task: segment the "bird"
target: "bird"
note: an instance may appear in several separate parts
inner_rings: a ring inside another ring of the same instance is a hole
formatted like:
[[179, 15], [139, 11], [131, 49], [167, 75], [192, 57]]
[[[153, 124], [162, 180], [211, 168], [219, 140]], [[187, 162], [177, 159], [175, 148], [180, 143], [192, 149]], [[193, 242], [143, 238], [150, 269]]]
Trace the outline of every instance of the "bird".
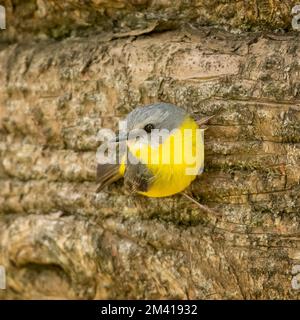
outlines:
[[[129, 194], [139, 194], [152, 198], [159, 198], [171, 196], [180, 193], [198, 205], [201, 209], [210, 213], [217, 214], [214, 210], [202, 205], [185, 191], [196, 178], [204, 170], [204, 136], [205, 124], [214, 116], [209, 116], [196, 120], [186, 111], [182, 108], [170, 103], [161, 102], [137, 107], [126, 116], [127, 131], [119, 134], [115, 139], [108, 141], [108, 145], [112, 145], [116, 148], [115, 152], [117, 160], [115, 163], [97, 163], [97, 181], [99, 185], [96, 192], [102, 191], [105, 187], [122, 178], [124, 179], [124, 187]], [[143, 142], [131, 137], [129, 133], [141, 130], [146, 138]], [[166, 133], [158, 138], [153, 140], [154, 133], [162, 132]]]

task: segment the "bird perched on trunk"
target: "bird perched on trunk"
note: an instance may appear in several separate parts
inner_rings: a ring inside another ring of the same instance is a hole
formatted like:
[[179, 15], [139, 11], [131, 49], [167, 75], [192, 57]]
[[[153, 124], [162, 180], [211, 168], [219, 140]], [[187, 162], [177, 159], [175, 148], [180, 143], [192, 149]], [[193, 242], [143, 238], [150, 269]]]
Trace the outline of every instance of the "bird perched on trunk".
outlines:
[[[138, 193], [148, 197], [164, 197], [173, 195], [184, 191], [198, 175], [202, 173], [204, 166], [204, 125], [212, 116], [196, 121], [184, 110], [174, 105], [166, 103], [158, 103], [136, 108], [126, 116], [126, 121], [127, 130], [121, 133], [113, 140], [107, 141], [107, 146], [115, 146], [115, 161], [111, 163], [103, 163], [97, 160], [97, 180], [99, 184], [97, 192], [118, 179], [123, 178], [125, 187], [130, 193]], [[184, 192], [183, 194], [196, 203], [203, 209], [208, 210]]]

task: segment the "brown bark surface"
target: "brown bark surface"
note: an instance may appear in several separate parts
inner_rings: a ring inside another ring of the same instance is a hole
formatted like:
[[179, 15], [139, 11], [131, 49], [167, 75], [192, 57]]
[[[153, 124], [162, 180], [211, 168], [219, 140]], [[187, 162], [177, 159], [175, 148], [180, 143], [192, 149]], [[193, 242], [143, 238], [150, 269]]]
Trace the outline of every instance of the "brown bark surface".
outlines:
[[[202, 26], [198, 31], [193, 28], [120, 38], [111, 35], [74, 38], [59, 41], [48, 40], [3, 46], [0, 52], [0, 265], [6, 266], [7, 290], [0, 290], [0, 298], [199, 298], [203, 299], [234, 298], [299, 298], [300, 291], [292, 288], [293, 268], [300, 264], [300, 198], [300, 37], [297, 33], [280, 35], [255, 33], [234, 34]], [[117, 120], [139, 105], [159, 101], [171, 102], [196, 115], [216, 115], [206, 133], [205, 173], [194, 182], [190, 190], [200, 202], [222, 213], [222, 218], [217, 219], [202, 212], [191, 202], [179, 195], [163, 199], [126, 196], [119, 182], [96, 196], [95, 166], [98, 130], [103, 127], [116, 128]]]
[[153, 29], [160, 31], [178, 29], [190, 24], [196, 28], [203, 26], [222, 26], [226, 28], [238, 30], [291, 30], [292, 8], [300, 2], [296, 0], [177, 0], [92, 0], [88, 1], [76, 0], [0, 0], [0, 4], [5, 5], [7, 12], [7, 29], [5, 33], [0, 34], [0, 39], [7, 41], [26, 41], [30, 38], [44, 39], [48, 37], [58, 39], [76, 35], [87, 36], [91, 34], [97, 34], [102, 37], [104, 32], [108, 32], [124, 34], [128, 32], [148, 32]]

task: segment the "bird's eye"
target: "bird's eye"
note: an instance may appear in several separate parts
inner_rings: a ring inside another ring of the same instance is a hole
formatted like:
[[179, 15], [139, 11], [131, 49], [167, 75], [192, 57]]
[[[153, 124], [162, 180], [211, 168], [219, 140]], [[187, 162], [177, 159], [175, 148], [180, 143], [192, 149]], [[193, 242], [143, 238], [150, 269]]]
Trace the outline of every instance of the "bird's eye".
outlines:
[[147, 124], [146, 126], [145, 124], [144, 130], [148, 133], [149, 133], [154, 129], [154, 125], [152, 124]]

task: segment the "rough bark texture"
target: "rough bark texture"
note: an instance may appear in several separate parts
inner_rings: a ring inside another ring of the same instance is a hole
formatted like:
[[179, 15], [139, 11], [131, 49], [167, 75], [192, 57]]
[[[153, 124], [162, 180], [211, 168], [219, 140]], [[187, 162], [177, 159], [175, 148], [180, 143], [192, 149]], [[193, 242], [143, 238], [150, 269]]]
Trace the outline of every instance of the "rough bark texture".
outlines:
[[213, 25], [223, 26], [227, 28], [243, 30], [260, 30], [264, 29], [277, 30], [291, 30], [291, 9], [300, 1], [296, 0], [191, 0], [93, 0], [89, 1], [75, 0], [0, 0], [0, 4], [6, 5], [8, 19], [7, 30], [0, 38], [7, 41], [25, 41], [33, 36], [40, 39], [47, 37], [59, 39], [73, 35], [89, 35], [93, 33], [101, 34], [108, 31], [119, 35], [134, 31], [139, 33], [155, 29], [159, 31], [178, 29], [188, 24], [195, 27]]
[[[111, 35], [70, 38], [60, 41], [48, 40], [3, 46], [0, 53], [0, 264], [7, 268], [7, 290], [0, 290], [0, 298], [202, 298], [207, 299], [230, 298], [299, 298], [300, 292], [291, 287], [293, 267], [300, 264], [300, 198], [300, 38], [298, 34], [280, 35], [251, 33], [236, 35], [204, 26], [198, 30], [194, 28], [114, 39]], [[224, 214], [219, 220], [200, 212], [195, 205], [179, 195], [163, 199], [125, 196], [120, 182], [96, 196], [95, 153], [98, 145], [96, 133], [102, 127], [115, 128], [118, 119], [138, 105], [158, 101], [174, 103], [197, 115], [217, 114], [206, 134], [206, 172], [191, 186], [194, 198]]]

